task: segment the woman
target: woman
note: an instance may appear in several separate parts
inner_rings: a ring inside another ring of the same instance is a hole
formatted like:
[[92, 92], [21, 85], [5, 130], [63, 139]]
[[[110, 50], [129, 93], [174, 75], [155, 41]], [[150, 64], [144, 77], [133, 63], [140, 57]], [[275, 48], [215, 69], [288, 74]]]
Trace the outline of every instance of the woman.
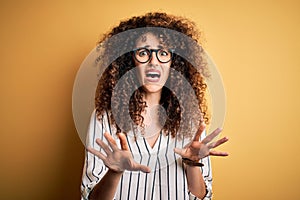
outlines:
[[[227, 156], [227, 152], [218, 152], [211, 150], [229, 140], [225, 137], [214, 142], [210, 142], [221, 132], [219, 128], [205, 138], [205, 126], [209, 121], [205, 96], [206, 88], [204, 78], [207, 74], [206, 64], [203, 55], [204, 51], [192, 42], [198, 42], [199, 33], [195, 28], [194, 24], [187, 19], [161, 13], [149, 13], [142, 16], [134, 17], [122, 22], [103, 38], [100, 43], [105, 51], [99, 57], [99, 61], [108, 65], [101, 77], [98, 84], [95, 100], [95, 110], [92, 115], [87, 138], [87, 150], [81, 189], [82, 189], [82, 199], [211, 199], [211, 183], [212, 179], [209, 155], [222, 156]], [[132, 31], [125, 37], [116, 37], [127, 31]], [[180, 50], [186, 52], [186, 57], [179, 55]], [[198, 65], [195, 68], [191, 63]], [[188, 39], [179, 34], [184, 34]], [[187, 87], [186, 83], [193, 89]]]

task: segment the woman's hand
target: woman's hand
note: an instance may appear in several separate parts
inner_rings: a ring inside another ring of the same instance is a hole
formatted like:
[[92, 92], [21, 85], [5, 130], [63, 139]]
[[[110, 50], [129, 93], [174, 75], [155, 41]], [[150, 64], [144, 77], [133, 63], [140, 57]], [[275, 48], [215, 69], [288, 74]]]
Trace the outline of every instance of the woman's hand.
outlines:
[[217, 129], [207, 136], [201, 141], [199, 141], [200, 137], [202, 133], [205, 129], [205, 125], [202, 123], [193, 140], [182, 149], [176, 148], [174, 150], [175, 153], [179, 154], [182, 158], [186, 158], [193, 161], [197, 162], [201, 159], [205, 157], [210, 155], [215, 156], [228, 156], [228, 153], [226, 152], [215, 151], [213, 150], [212, 149], [228, 141], [228, 137], [224, 137], [220, 139], [215, 142], [211, 142], [215, 137], [219, 135], [222, 130], [219, 128]]
[[104, 133], [105, 138], [108, 142], [109, 146], [99, 139], [96, 139], [97, 144], [104, 150], [105, 154], [92, 148], [88, 147], [87, 150], [101, 159], [108, 168], [116, 172], [123, 172], [124, 170], [133, 171], [140, 171], [145, 172], [147, 173], [151, 171], [149, 167], [139, 164], [135, 162], [130, 151], [126, 140], [126, 136], [122, 133], [118, 134], [119, 140], [120, 138], [121, 149], [119, 149], [116, 142], [113, 138], [109, 133]]

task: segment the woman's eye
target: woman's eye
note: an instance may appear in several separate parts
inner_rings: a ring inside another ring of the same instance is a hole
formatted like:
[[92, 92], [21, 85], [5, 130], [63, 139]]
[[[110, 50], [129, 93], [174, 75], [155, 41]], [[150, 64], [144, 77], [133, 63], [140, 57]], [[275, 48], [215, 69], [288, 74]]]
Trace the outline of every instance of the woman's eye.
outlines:
[[170, 53], [164, 50], [160, 50], [160, 53], [158, 53], [162, 56], [168, 56], [169, 54]]
[[142, 50], [138, 52], [138, 56], [143, 57], [144, 56], [148, 56], [149, 54], [147, 50]]

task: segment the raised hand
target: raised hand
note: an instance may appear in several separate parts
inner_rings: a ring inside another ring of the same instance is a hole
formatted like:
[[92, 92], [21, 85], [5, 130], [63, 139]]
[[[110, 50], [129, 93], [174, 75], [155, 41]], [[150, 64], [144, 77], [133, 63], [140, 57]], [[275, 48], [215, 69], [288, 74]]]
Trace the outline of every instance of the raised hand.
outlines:
[[140, 171], [145, 172], [147, 173], [151, 171], [150, 168], [144, 165], [139, 164], [135, 162], [130, 151], [126, 140], [126, 136], [122, 133], [118, 134], [118, 136], [120, 140], [121, 149], [119, 149], [116, 142], [113, 138], [109, 133], [104, 133], [104, 135], [107, 141], [108, 141], [108, 145], [103, 142], [102, 140], [98, 139], [96, 139], [96, 143], [104, 150], [105, 154], [90, 147], [87, 148], [87, 150], [101, 159], [107, 167], [114, 171], [119, 172], [123, 172], [124, 170], [133, 171]]
[[182, 149], [176, 148], [174, 150], [175, 153], [179, 154], [182, 158], [186, 158], [193, 161], [197, 162], [201, 159], [205, 157], [210, 155], [215, 156], [228, 156], [228, 152], [223, 152], [212, 150], [213, 149], [224, 143], [228, 141], [228, 137], [224, 137], [220, 139], [215, 142], [211, 142], [214, 138], [218, 136], [222, 130], [219, 127], [201, 141], [199, 141], [200, 137], [202, 133], [205, 129], [205, 125], [202, 123], [193, 140]]

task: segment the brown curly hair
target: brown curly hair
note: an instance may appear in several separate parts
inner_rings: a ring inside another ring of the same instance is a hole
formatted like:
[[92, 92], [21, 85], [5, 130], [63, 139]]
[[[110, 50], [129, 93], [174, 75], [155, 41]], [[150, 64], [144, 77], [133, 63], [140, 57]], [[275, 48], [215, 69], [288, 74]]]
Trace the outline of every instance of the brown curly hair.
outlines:
[[[143, 126], [144, 119], [141, 114], [147, 105], [143, 98], [145, 93], [142, 87], [139, 86], [135, 73], [131, 73], [135, 67], [134, 61], [132, 57], [132, 52], [127, 49], [134, 49], [136, 41], [144, 34], [150, 32], [156, 35], [168, 47], [175, 50], [173, 56], [171, 64], [170, 76], [162, 90], [160, 104], [164, 109], [166, 116], [165, 123], [161, 124], [165, 133], [174, 136], [193, 136], [192, 127], [197, 127], [202, 122], [209, 123], [206, 95], [207, 86], [203, 78], [209, 75], [203, 49], [199, 45], [200, 33], [193, 22], [185, 18], [164, 13], [152, 12], [141, 16], [133, 17], [122, 22], [108, 33], [104, 35], [98, 44], [99, 49], [103, 47], [103, 51], [99, 56], [97, 61], [101, 66], [103, 71], [99, 80], [95, 96], [95, 107], [98, 119], [108, 110], [110, 123], [116, 126], [117, 133], [123, 132], [126, 133], [134, 127]], [[134, 123], [128, 123], [128, 119], [124, 119], [121, 114], [129, 112], [131, 118]], [[181, 86], [184, 85], [182, 75], [192, 88], [192, 92]], [[115, 88], [119, 80], [127, 72], [125, 83], [118, 85], [118, 90]], [[111, 105], [115, 106], [120, 114], [113, 116]], [[113, 37], [130, 30], [131, 32], [124, 37]], [[181, 51], [185, 53], [185, 57], [175, 53]], [[179, 101], [177, 95], [183, 97], [185, 101]], [[134, 91], [132, 95], [128, 93], [128, 88]], [[153, 31], [151, 27], [159, 27], [158, 30]], [[200, 114], [195, 112], [195, 108], [200, 109]], [[183, 37], [175, 33], [184, 34], [187, 38]], [[176, 34], [170, 34], [170, 29]], [[112, 98], [114, 92], [116, 92], [115, 98]], [[142, 28], [142, 31], [133, 31]], [[190, 98], [196, 95], [196, 99]], [[194, 67], [190, 61], [193, 60]], [[119, 55], [115, 59], [114, 55]], [[172, 92], [169, 88], [172, 88]]]

